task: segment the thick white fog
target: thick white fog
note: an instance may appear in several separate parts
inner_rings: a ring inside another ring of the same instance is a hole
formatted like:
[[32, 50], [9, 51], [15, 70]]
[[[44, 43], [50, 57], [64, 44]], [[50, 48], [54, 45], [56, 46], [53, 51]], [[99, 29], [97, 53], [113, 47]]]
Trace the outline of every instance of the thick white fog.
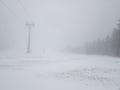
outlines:
[[0, 0], [0, 90], [120, 90], [120, 0]]
[[0, 1], [0, 9], [1, 13], [0, 20], [0, 50], [5, 51], [17, 50], [21, 50], [25, 52], [27, 47], [28, 27], [25, 26], [26, 23], [35, 23], [35, 27], [32, 28], [31, 41], [31, 48], [33, 51], [56, 50], [61, 50], [68, 46], [80, 46], [84, 44], [85, 42], [94, 40], [98, 38], [102, 38], [111, 33], [111, 32], [115, 26], [120, 16], [120, 11], [119, 13], [120, 5], [119, 6], [120, 1], [118, 0], [11, 0], [4, 0]]

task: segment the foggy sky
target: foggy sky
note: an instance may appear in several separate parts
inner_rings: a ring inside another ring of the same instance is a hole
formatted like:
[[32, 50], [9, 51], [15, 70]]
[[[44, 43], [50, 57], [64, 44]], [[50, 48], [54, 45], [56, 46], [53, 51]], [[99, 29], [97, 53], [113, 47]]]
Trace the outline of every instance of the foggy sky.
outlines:
[[7, 50], [20, 50], [18, 49], [25, 51], [27, 47], [27, 43], [28, 27], [25, 26], [26, 23], [34, 22], [36, 27], [32, 28], [32, 35], [31, 46], [32, 50], [41, 50], [58, 49], [62, 49], [68, 46], [80, 46], [84, 44], [85, 42], [94, 40], [98, 38], [103, 38], [107, 35], [111, 33], [114, 27], [115, 27], [120, 16], [120, 0], [3, 0], [5, 4], [1, 3], [0, 4], [0, 12], [1, 10], [0, 19], [0, 50], [4, 51]]

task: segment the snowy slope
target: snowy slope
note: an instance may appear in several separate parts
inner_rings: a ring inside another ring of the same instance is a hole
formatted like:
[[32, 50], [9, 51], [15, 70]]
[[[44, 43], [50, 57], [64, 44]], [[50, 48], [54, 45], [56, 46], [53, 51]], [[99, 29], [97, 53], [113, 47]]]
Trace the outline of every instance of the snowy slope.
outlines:
[[109, 57], [101, 56], [88, 56], [84, 55], [66, 54], [54, 55], [54, 54], [49, 56], [48, 55], [40, 58], [40, 57], [23, 56], [19, 57], [5, 57], [5, 56], [0, 58], [0, 90], [120, 90], [120, 59], [118, 58]]

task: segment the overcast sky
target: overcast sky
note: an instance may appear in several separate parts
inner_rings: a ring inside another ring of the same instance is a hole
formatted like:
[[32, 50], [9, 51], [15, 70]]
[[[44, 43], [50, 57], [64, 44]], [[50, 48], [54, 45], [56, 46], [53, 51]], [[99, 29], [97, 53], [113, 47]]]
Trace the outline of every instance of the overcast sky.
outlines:
[[120, 0], [1, 0], [4, 2], [0, 2], [0, 13], [1, 11], [0, 18], [0, 49], [4, 51], [5, 50], [17, 50], [19, 49], [26, 50], [27, 44], [28, 27], [25, 26], [26, 22], [31, 23], [31, 22], [35, 23], [35, 27], [32, 28], [32, 38], [31, 43], [32, 47], [30, 47], [34, 50], [41, 50], [56, 49], [61, 49], [68, 46], [80, 46], [84, 44], [85, 42], [94, 40], [98, 38], [103, 38], [107, 35], [110, 34], [113, 29], [116, 25], [118, 20], [120, 17]]

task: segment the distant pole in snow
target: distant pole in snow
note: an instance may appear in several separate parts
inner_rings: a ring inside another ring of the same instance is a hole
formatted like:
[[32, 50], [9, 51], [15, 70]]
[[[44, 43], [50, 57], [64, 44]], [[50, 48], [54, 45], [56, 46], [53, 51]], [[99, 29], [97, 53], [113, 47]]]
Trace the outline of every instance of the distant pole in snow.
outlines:
[[27, 23], [26, 26], [27, 26], [29, 30], [28, 31], [28, 42], [27, 49], [27, 53], [31, 53], [31, 28], [35, 26], [34, 25], [33, 23]]

